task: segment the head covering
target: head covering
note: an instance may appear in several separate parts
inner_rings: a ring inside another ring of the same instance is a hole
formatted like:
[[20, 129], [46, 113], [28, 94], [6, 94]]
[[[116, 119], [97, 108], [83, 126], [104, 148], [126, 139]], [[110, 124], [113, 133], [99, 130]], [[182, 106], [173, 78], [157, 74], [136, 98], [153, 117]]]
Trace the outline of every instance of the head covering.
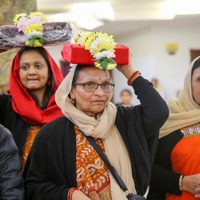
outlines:
[[[8, 90], [7, 89], [8, 94], [12, 96], [12, 104], [13, 110], [21, 116], [23, 120], [30, 124], [35, 125], [43, 125], [61, 116], [63, 116], [61, 111], [58, 107], [55, 102], [55, 93], [50, 97], [47, 108], [43, 110], [42, 110], [38, 107], [33, 99], [30, 95], [27, 90], [22, 84], [19, 77], [20, 63], [20, 52], [18, 52], [14, 59], [12, 63]], [[59, 68], [56, 63], [46, 49], [45, 50], [49, 59], [50, 66], [55, 80], [54, 83], [54, 93], [62, 81], [63, 77]]]
[[185, 78], [184, 83], [184, 87], [179, 95], [178, 99], [174, 99], [174, 98], [170, 99], [167, 103], [169, 110], [170, 114], [168, 119], [161, 129], [159, 136], [161, 138], [169, 134], [174, 131], [184, 127], [187, 126], [200, 122], [200, 107], [194, 100], [192, 94], [192, 83], [191, 85], [192, 71], [194, 67], [195, 69], [198, 64], [200, 68], [200, 57], [197, 57], [191, 64]]
[[[131, 192], [136, 193], [135, 188], [134, 181], [132, 175], [132, 171], [131, 164], [127, 149], [115, 124], [116, 112], [116, 108], [114, 104], [109, 101], [101, 114], [98, 114], [97, 118], [91, 117], [85, 114], [74, 106], [71, 99], [69, 99], [68, 95], [70, 92], [72, 86], [72, 82], [76, 68], [76, 65], [74, 65], [69, 73], [65, 78], [57, 90], [55, 96], [56, 102], [61, 109], [64, 115], [70, 120], [78, 126], [86, 135], [90, 135], [94, 138], [100, 138], [104, 145], [106, 154], [111, 164], [115, 168], [117, 172], [123, 180]], [[110, 173], [110, 178], [112, 199], [116, 199], [125, 200], [126, 198], [124, 193]]]

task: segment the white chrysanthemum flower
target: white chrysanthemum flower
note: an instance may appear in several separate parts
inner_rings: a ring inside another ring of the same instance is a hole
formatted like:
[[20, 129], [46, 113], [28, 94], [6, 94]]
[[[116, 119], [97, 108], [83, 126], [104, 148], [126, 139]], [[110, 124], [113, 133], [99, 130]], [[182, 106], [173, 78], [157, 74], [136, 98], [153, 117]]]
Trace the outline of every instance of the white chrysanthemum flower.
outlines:
[[116, 54], [115, 56], [114, 52], [107, 51], [103, 51], [96, 54], [96, 59], [100, 59], [105, 57], [109, 58], [116, 57]]
[[42, 37], [43, 35], [43, 33], [41, 32], [31, 32], [26, 35], [29, 39], [33, 37], [33, 36]]
[[91, 43], [90, 50], [91, 55], [94, 55], [94, 51], [99, 45], [102, 39], [101, 37], [98, 37]]
[[77, 42], [78, 42], [78, 44], [82, 46], [83, 44], [83, 40], [84, 36], [86, 33], [87, 32], [82, 32], [81, 31], [80, 36]]

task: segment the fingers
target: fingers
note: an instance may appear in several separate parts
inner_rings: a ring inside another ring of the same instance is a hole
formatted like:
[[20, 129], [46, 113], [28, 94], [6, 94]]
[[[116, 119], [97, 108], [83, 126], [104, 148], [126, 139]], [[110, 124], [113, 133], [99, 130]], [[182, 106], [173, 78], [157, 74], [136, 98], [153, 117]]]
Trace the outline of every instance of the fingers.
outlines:
[[196, 198], [200, 198], [200, 194], [196, 194], [195, 197]]
[[123, 43], [117, 43], [117, 46], [122, 46], [130, 48], [129, 47], [129, 46]]

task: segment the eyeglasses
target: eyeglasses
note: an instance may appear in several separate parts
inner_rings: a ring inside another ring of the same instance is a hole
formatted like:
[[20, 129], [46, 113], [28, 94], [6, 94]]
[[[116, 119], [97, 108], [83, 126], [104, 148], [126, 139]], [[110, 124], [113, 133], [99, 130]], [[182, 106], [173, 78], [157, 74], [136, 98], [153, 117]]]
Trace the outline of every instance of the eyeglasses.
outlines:
[[115, 85], [114, 84], [106, 83], [101, 84], [93, 83], [72, 83], [75, 85], [83, 85], [85, 90], [85, 91], [89, 92], [93, 92], [97, 90], [98, 86], [100, 85], [102, 90], [104, 93], [108, 93], [112, 92]]

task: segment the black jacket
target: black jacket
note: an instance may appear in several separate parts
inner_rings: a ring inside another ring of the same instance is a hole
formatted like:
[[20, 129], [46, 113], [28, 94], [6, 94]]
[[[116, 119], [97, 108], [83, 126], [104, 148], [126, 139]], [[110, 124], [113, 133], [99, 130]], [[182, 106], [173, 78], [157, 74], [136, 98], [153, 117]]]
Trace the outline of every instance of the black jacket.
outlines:
[[150, 188], [147, 200], [165, 200], [166, 196], [166, 193], [169, 193], [181, 196], [181, 192], [179, 188], [179, 179], [181, 174], [173, 172], [172, 168], [171, 159], [171, 155], [172, 151], [178, 142], [183, 138], [183, 133], [179, 130], [177, 130], [160, 139], [159, 140], [158, 146], [155, 159], [153, 164], [151, 181], [150, 184]]
[[[76, 187], [76, 142], [74, 126], [67, 118], [61, 117], [47, 124], [41, 129], [36, 137], [25, 166], [24, 173], [26, 193], [26, 200], [66, 200], [68, 192], [71, 187]], [[168, 117], [168, 109], [165, 102], [155, 90], [151, 83], [139, 76], [132, 84], [136, 94], [141, 102], [141, 105], [134, 107], [125, 107], [119, 106], [117, 110], [116, 122], [115, 123], [120, 133], [127, 148], [130, 158], [132, 166], [132, 173], [135, 183], [137, 193], [143, 195], [147, 189], [150, 179], [151, 168], [154, 157], [157, 144], [158, 131]]]
[[12, 97], [6, 94], [2, 94], [4, 93], [0, 94], [0, 124], [1, 124], [8, 129], [9, 129], [13, 136], [15, 142], [18, 148], [19, 154], [21, 158], [23, 150], [25, 144], [28, 133], [29, 132], [30, 124], [26, 123], [21, 117], [20, 115], [15, 112], [14, 111], [12, 107]]
[[[31, 124], [28, 123], [23, 120], [21, 116], [14, 111], [12, 107], [12, 98], [10, 95], [1, 93], [3, 94], [0, 94], [0, 124], [1, 124], [8, 129], [9, 129], [13, 136], [13, 138], [18, 148], [19, 155], [21, 158], [25, 144], [29, 131]], [[41, 110], [46, 109], [48, 104], [47, 102], [46, 104], [42, 106]]]
[[12, 135], [9, 130], [0, 125], [0, 200], [22, 200], [24, 199], [23, 178], [21, 173], [22, 165], [21, 161], [18, 154], [18, 150], [16, 145], [13, 139]]

